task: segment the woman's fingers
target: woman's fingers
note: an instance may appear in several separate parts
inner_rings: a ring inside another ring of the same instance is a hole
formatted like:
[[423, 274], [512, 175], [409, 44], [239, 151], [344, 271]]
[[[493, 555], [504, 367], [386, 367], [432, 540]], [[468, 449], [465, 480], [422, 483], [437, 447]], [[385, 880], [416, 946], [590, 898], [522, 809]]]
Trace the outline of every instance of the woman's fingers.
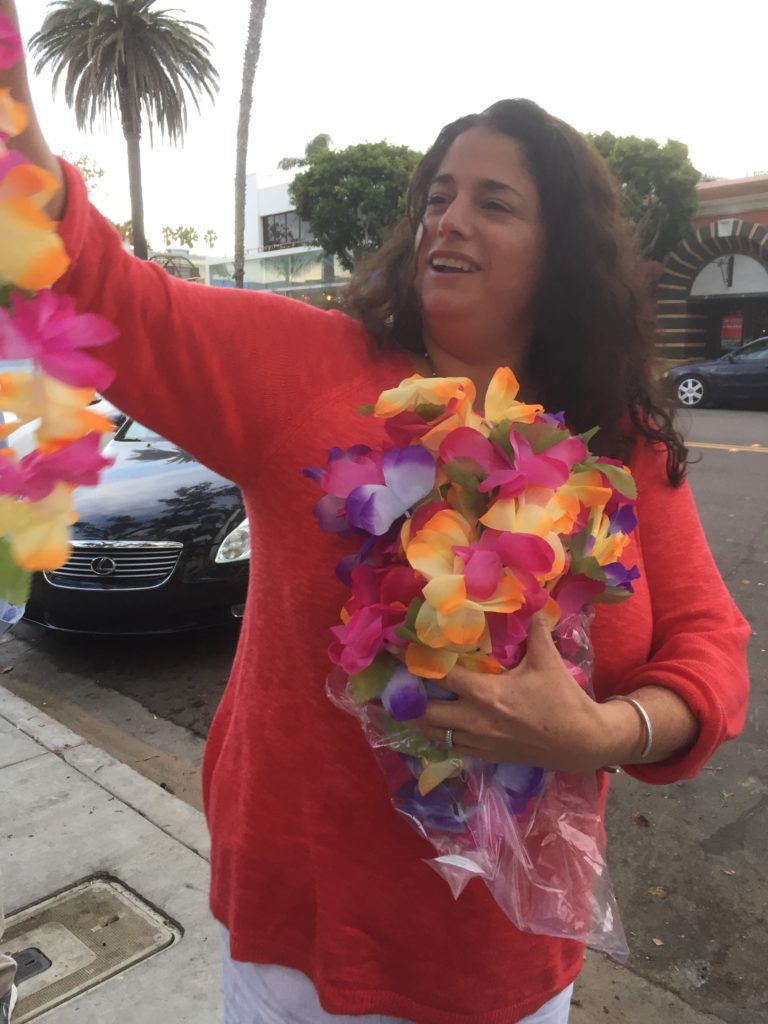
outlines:
[[446, 730], [432, 727], [421, 727], [421, 731], [435, 746], [440, 747], [459, 757], [469, 757], [481, 760], [494, 760], [486, 755], [482, 747], [477, 747], [476, 738], [459, 730], [453, 730], [451, 745], [447, 743]]
[[541, 667], [551, 664], [553, 655], [560, 660], [551, 631], [549, 619], [543, 611], [539, 611], [532, 618], [529, 624], [525, 660], [527, 664], [534, 668]]
[[457, 665], [443, 678], [435, 681], [445, 688], [450, 690], [460, 696], [482, 697], [483, 693], [487, 693], [489, 684], [501, 677], [494, 674], [479, 673]]

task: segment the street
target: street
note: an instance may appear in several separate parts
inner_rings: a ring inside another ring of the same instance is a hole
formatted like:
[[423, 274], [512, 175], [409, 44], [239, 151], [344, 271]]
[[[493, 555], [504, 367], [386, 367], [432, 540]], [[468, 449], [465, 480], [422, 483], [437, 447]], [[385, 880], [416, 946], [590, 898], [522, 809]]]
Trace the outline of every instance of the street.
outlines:
[[[629, 969], [677, 995], [694, 1008], [732, 1024], [768, 1024], [768, 987], [762, 965], [768, 962], [768, 871], [765, 853], [768, 834], [768, 412], [705, 409], [681, 413], [680, 424], [693, 447], [690, 477], [704, 526], [723, 578], [754, 629], [749, 655], [753, 691], [744, 736], [721, 750], [697, 780], [668, 787], [647, 787], [620, 774], [612, 786], [608, 810], [609, 858], [632, 953]], [[0, 683], [199, 809], [200, 798], [198, 774], [205, 734], [226, 681], [237, 639], [236, 627], [173, 637], [95, 639], [48, 633], [24, 623], [0, 641]]]

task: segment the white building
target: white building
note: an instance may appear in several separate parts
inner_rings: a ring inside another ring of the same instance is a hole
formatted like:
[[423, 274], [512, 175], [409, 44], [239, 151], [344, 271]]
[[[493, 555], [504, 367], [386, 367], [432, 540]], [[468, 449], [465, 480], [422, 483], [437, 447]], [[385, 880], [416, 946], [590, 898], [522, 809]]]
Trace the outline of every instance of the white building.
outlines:
[[[336, 258], [325, 255], [312, 239], [309, 224], [298, 217], [288, 197], [288, 183], [262, 188], [258, 187], [255, 174], [246, 177], [245, 243], [245, 287], [257, 290], [268, 290], [288, 295], [323, 307], [336, 302], [340, 289], [349, 277]], [[234, 287], [232, 260], [212, 261], [206, 268], [206, 282], [215, 286]]]

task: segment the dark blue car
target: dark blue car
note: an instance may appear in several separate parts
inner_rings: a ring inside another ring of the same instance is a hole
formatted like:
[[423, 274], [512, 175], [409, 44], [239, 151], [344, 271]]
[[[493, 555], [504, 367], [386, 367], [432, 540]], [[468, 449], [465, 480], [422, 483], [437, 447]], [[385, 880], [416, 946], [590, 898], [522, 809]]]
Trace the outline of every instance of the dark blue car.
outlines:
[[691, 408], [705, 404], [734, 403], [757, 403], [768, 402], [768, 336], [764, 336], [716, 359], [690, 363], [672, 368], [664, 376], [674, 390], [675, 398], [681, 405]]

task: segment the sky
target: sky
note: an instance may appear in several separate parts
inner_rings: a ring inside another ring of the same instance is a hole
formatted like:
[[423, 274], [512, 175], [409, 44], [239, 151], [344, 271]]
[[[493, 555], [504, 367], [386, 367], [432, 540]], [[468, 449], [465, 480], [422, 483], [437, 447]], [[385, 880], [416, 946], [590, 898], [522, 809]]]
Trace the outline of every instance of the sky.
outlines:
[[[583, 131], [679, 140], [688, 145], [694, 166], [707, 175], [732, 178], [768, 172], [768, 138], [765, 132], [765, 67], [760, 48], [768, 36], [767, 0], [643, 0], [642, 4], [621, 0], [527, 0], [307, 0], [268, 0], [251, 122], [248, 167], [262, 187], [288, 179], [275, 165], [284, 156], [302, 155], [306, 142], [321, 131], [330, 135], [336, 148], [383, 139], [424, 151], [444, 124], [504, 97], [527, 96]], [[147, 234], [152, 245], [161, 246], [163, 225], [191, 224], [201, 236], [210, 227], [218, 233], [217, 253], [229, 253], [232, 245], [234, 159], [243, 48], [250, 0], [158, 0], [157, 6], [204, 25], [210, 36], [221, 81], [216, 104], [203, 100], [200, 114], [191, 106], [188, 132], [182, 148], [145, 140], [142, 155]], [[49, 74], [37, 77], [33, 87], [39, 117], [52, 148], [73, 156], [88, 155], [106, 171], [93, 199], [116, 222], [129, 219], [125, 146], [118, 120], [94, 134], [78, 132], [73, 117], [61, 98], [53, 102]], [[25, 39], [43, 23], [48, 0], [17, 0]]]

